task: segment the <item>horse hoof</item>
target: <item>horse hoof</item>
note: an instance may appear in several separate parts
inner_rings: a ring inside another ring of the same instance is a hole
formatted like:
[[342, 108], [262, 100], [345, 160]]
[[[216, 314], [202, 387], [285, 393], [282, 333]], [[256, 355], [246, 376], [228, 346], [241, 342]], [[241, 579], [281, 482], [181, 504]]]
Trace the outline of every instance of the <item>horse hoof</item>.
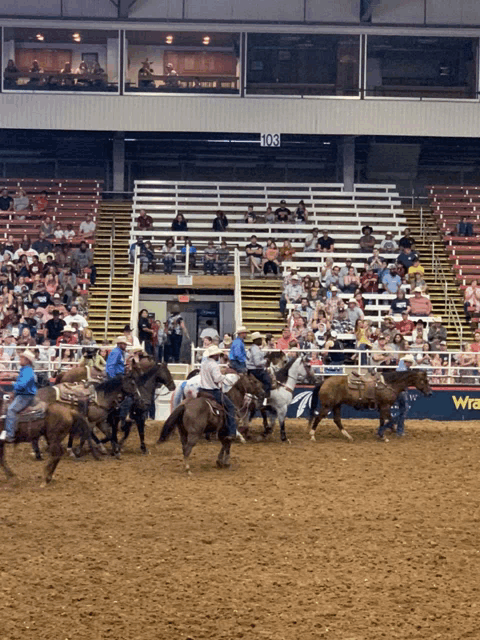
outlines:
[[311, 441], [315, 442], [316, 440], [315, 435], [311, 435], [310, 438]]
[[103, 455], [107, 455], [108, 453], [108, 452], [105, 446], [101, 443], [97, 445], [97, 449], [99, 453]]
[[77, 460], [77, 457], [75, 453], [72, 448], [67, 448], [67, 455], [73, 459]]
[[149, 450], [145, 447], [146, 448], [141, 448], [141, 453], [144, 455], [149, 455]]
[[223, 461], [217, 459], [216, 462], [217, 469], [218, 468], [222, 468], [220, 469], [224, 468], [224, 464]]

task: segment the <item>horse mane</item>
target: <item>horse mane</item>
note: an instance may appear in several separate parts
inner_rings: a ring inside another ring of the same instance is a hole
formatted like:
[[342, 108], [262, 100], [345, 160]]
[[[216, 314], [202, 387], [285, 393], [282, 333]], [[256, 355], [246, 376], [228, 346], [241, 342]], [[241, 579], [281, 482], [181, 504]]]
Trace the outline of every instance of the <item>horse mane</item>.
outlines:
[[146, 372], [139, 376], [138, 383], [142, 384], [142, 385], [146, 383], [153, 375], [157, 373], [157, 368], [158, 366], [155, 362], [152, 367]]
[[187, 375], [186, 381], [196, 376], [200, 373], [200, 369], [198, 368], [194, 369]]
[[384, 379], [387, 384], [392, 383], [399, 381], [404, 381], [411, 380], [415, 379], [418, 374], [421, 373], [421, 370], [410, 370], [406, 371], [400, 371], [402, 372], [394, 371], [388, 371], [383, 373]]
[[289, 362], [276, 372], [276, 377], [277, 381], [284, 383], [286, 383], [288, 379], [289, 373], [289, 371], [291, 367], [296, 360], [296, 358], [292, 358]]
[[116, 391], [120, 390], [122, 388], [123, 380], [123, 376], [118, 375], [113, 378], [107, 380], [96, 385], [95, 386], [95, 390], [98, 392], [102, 392], [106, 394]]

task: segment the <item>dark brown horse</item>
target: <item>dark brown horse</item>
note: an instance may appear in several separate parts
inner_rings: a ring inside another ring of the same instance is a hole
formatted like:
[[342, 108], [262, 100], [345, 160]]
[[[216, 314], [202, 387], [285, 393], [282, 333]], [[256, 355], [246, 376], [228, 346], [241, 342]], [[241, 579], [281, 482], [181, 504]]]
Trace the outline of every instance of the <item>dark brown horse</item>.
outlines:
[[[372, 400], [360, 400], [357, 392], [349, 388], [347, 382], [348, 376], [330, 376], [321, 384], [316, 386], [313, 392], [309, 422], [311, 439], [315, 441], [315, 431], [320, 421], [332, 411], [334, 422], [345, 437], [352, 441], [353, 439], [343, 426], [341, 419], [341, 405], [346, 404], [359, 409], [372, 409]], [[383, 374], [386, 386], [375, 389], [375, 395], [374, 404], [379, 413], [380, 419], [380, 437], [387, 428], [393, 428], [394, 422], [391, 413], [391, 408], [396, 401], [400, 393], [411, 387], [415, 387], [427, 396], [432, 394], [426, 371], [418, 370], [411, 370], [403, 372], [388, 372]], [[318, 402], [320, 402], [321, 408], [317, 409]]]
[[[178, 427], [182, 444], [185, 469], [190, 474], [189, 457], [193, 448], [203, 434], [216, 432], [221, 443], [222, 447], [217, 459], [216, 463], [219, 468], [225, 468], [230, 466], [229, 462], [231, 441], [226, 438], [227, 434], [224, 421], [225, 415], [223, 409], [217, 409], [216, 404], [212, 399], [202, 396], [187, 400], [176, 408], [165, 422], [159, 438], [158, 443], [165, 442], [177, 426]], [[227, 394], [240, 412], [244, 406], [248, 412], [250, 396], [256, 397], [263, 393], [263, 386], [257, 379], [250, 375], [242, 374]]]
[[[15, 436], [15, 443], [36, 442], [38, 447], [38, 441], [41, 436], [45, 437], [48, 447], [49, 459], [45, 467], [45, 484], [49, 483], [58, 464], [64, 452], [62, 442], [69, 433], [76, 433], [90, 442], [91, 448], [90, 433], [90, 428], [84, 416], [77, 409], [55, 402], [51, 402], [47, 404], [41, 403], [45, 409], [44, 418], [23, 420], [20, 413]], [[13, 477], [14, 474], [5, 461], [5, 442], [1, 441], [0, 446], [0, 465], [4, 470], [8, 478]]]
[[55, 384], [64, 383], [68, 382], [69, 383], [87, 381], [91, 381], [97, 383], [104, 381], [106, 377], [105, 372], [93, 366], [77, 366], [62, 372], [58, 372], [55, 380]]

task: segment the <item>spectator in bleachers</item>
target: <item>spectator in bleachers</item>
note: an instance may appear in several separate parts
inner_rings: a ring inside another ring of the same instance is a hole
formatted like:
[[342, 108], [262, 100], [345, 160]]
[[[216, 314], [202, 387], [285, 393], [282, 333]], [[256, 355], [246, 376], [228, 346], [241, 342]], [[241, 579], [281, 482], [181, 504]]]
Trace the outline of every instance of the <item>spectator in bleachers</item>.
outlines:
[[372, 348], [371, 360], [373, 365], [377, 367], [386, 367], [392, 364], [393, 356], [393, 351], [391, 346], [387, 343], [386, 336], [382, 333], [378, 335], [378, 339], [373, 343]]
[[32, 211], [41, 213], [46, 211], [48, 204], [48, 191], [42, 191], [39, 195], [35, 196], [32, 205]]
[[57, 309], [52, 309], [52, 318], [46, 322], [45, 326], [47, 333], [47, 339], [51, 345], [55, 345], [63, 330], [65, 326], [65, 322], [60, 316], [60, 311]]
[[411, 310], [409, 315], [416, 316], [430, 316], [432, 313], [432, 304], [429, 298], [422, 295], [422, 291], [418, 286], [414, 290], [414, 295], [409, 298], [409, 303]]
[[359, 240], [359, 245], [361, 250], [367, 252], [372, 252], [374, 248], [376, 243], [376, 239], [373, 235], [373, 228], [369, 225], [365, 225], [362, 229], [362, 234], [363, 234]]
[[286, 201], [281, 199], [280, 206], [275, 211], [276, 221], [282, 223], [288, 223], [291, 218], [291, 212], [286, 206]]
[[392, 350], [396, 353], [394, 356], [397, 363], [402, 358], [405, 353], [409, 351], [409, 346], [403, 335], [398, 331], [393, 335], [393, 339], [391, 343]]
[[155, 272], [156, 266], [156, 259], [154, 249], [150, 241], [139, 243], [139, 250], [138, 257], [140, 261], [140, 269], [141, 273], [147, 271], [151, 268], [152, 272]]
[[306, 209], [304, 201], [300, 200], [294, 213], [293, 217], [293, 221], [298, 225], [305, 225], [308, 221], [308, 213]]
[[255, 214], [253, 205], [248, 205], [247, 211], [244, 216], [244, 219], [245, 223], [250, 224], [254, 224], [257, 220], [256, 214]]
[[196, 268], [196, 258], [197, 250], [195, 246], [193, 246], [191, 239], [187, 238], [184, 245], [181, 249], [181, 259], [183, 263], [185, 263], [186, 257], [187, 247], [189, 254], [189, 264], [190, 268]]
[[382, 267], [385, 259], [379, 255], [379, 249], [374, 248], [372, 252], [372, 256], [367, 259], [367, 263], [371, 266], [374, 272], [378, 274]]
[[284, 292], [279, 302], [281, 314], [285, 314], [287, 304], [296, 304], [301, 302], [301, 298], [304, 296], [304, 292], [303, 287], [300, 283], [298, 275], [296, 273], [291, 276], [291, 282], [285, 287]]
[[4, 89], [15, 89], [17, 86], [17, 78], [9, 76], [8, 74], [16, 73], [20, 72], [19, 71], [13, 59], [9, 59], [5, 68]]
[[325, 306], [325, 310], [328, 317], [332, 317], [338, 306], [343, 304], [343, 301], [338, 294], [339, 289], [335, 286], [330, 286], [330, 291], [326, 294], [330, 293]]
[[314, 314], [314, 309], [310, 305], [308, 297], [303, 296], [301, 300], [300, 304], [295, 306], [295, 311], [297, 311], [300, 315], [302, 317], [306, 320], [307, 325], [311, 326], [311, 324]]
[[295, 248], [292, 247], [290, 240], [284, 240], [283, 245], [279, 250], [279, 259], [278, 257], [280, 263], [288, 261], [292, 261], [296, 252]]
[[465, 216], [462, 216], [459, 223], [456, 226], [456, 232], [458, 236], [469, 237], [474, 236], [473, 225], [471, 222], [467, 222]]
[[3, 188], [0, 195], [0, 211], [12, 211], [13, 209], [14, 202], [13, 198], [9, 195], [7, 188]]
[[392, 338], [398, 332], [395, 325], [393, 316], [388, 315], [383, 318], [380, 328], [381, 333], [385, 335], [387, 338]]
[[217, 273], [220, 275], [228, 275], [228, 266], [230, 255], [226, 240], [222, 240], [220, 246], [217, 250]]
[[327, 278], [328, 277], [332, 275], [333, 268], [334, 266], [334, 262], [333, 257], [328, 256], [330, 257], [327, 257], [320, 271], [321, 279], [323, 283], [325, 283]]
[[72, 244], [76, 236], [76, 234], [72, 223], [67, 223], [67, 228], [64, 232], [64, 237], [66, 242]]
[[443, 325], [441, 316], [437, 316], [433, 318], [433, 322], [430, 326], [428, 333], [427, 339], [431, 346], [434, 341], [442, 342], [447, 340], [447, 328]]
[[359, 288], [355, 293], [353, 297], [357, 302], [359, 308], [363, 311], [365, 311], [365, 301], [363, 297], [362, 292]]
[[151, 230], [153, 227], [153, 219], [151, 216], [147, 215], [144, 209], [141, 209], [138, 216], [136, 221], [137, 225], [137, 229], [142, 231], [147, 230]]
[[86, 220], [81, 223], [79, 227], [80, 240], [92, 241], [95, 235], [96, 225], [91, 214], [86, 214]]
[[291, 333], [290, 329], [287, 325], [282, 332], [282, 336], [277, 340], [275, 344], [275, 348], [281, 351], [287, 351], [289, 348], [289, 344], [293, 337]]
[[310, 300], [311, 298], [311, 290], [313, 283], [311, 278], [309, 274], [308, 274], [303, 277], [302, 281], [302, 285], [304, 289], [306, 298]]
[[340, 270], [340, 277], [344, 277], [349, 273], [351, 268], [353, 269], [353, 273], [358, 276], [357, 270], [353, 264], [352, 265], [352, 260], [351, 258], [347, 258], [345, 262], [345, 264]]
[[171, 225], [171, 230], [174, 232], [183, 232], [188, 230], [188, 225], [186, 220], [183, 214], [179, 213], [178, 213], [174, 219]]
[[416, 285], [416, 275], [419, 274], [423, 280], [425, 271], [424, 267], [420, 263], [418, 256], [414, 260], [412, 266], [408, 270], [408, 277], [410, 284], [413, 288], [419, 285]]
[[325, 278], [325, 285], [327, 289], [333, 286], [337, 287], [339, 289], [343, 289], [344, 284], [343, 279], [340, 275], [340, 268], [338, 265], [334, 265], [332, 269], [331, 274]]
[[45, 238], [50, 239], [54, 238], [55, 225], [52, 221], [51, 217], [47, 215], [45, 218], [45, 220], [41, 223], [40, 227], [40, 231], [44, 234]]
[[210, 275], [214, 275], [215, 271], [217, 256], [217, 251], [212, 240], [210, 240], [207, 245], [204, 251], [204, 255], [203, 266], [204, 274], [210, 273]]
[[44, 231], [40, 231], [37, 240], [33, 243], [31, 248], [37, 252], [39, 256], [42, 261], [46, 261], [46, 255], [53, 250], [53, 245], [50, 240], [47, 239]]
[[12, 260], [16, 261], [20, 260], [23, 255], [27, 256], [29, 264], [32, 264], [34, 256], [39, 254], [34, 247], [30, 245], [30, 241], [29, 243], [28, 237], [24, 238], [21, 243], [20, 246], [14, 254]]
[[270, 224], [271, 224], [275, 223], [275, 214], [273, 211], [271, 206], [268, 206], [266, 210], [265, 217], [265, 223]]
[[381, 243], [379, 247], [383, 254], [392, 254], [398, 252], [398, 246], [397, 242], [393, 238], [393, 233], [390, 231], [388, 231], [385, 236], [385, 239]]
[[64, 233], [61, 222], [57, 222], [55, 226], [54, 233], [53, 235], [55, 244], [63, 244], [64, 240], [65, 240]]
[[222, 232], [226, 231], [229, 223], [227, 217], [223, 211], [218, 210], [214, 219], [212, 225], [213, 230], [217, 232]]
[[464, 308], [467, 321], [471, 322], [472, 318], [472, 314], [480, 314], [480, 289], [477, 284], [477, 280], [472, 280], [469, 286], [467, 286], [464, 292]]
[[278, 262], [279, 255], [279, 251], [275, 242], [272, 240], [269, 246], [266, 247], [264, 256], [265, 260], [263, 267], [264, 273], [267, 276], [271, 271], [275, 276], [278, 275], [278, 270], [279, 260]]
[[360, 290], [365, 293], [374, 293], [378, 292], [378, 276], [374, 271], [372, 266], [367, 264], [360, 277]]
[[360, 276], [356, 275], [355, 270], [353, 266], [351, 266], [346, 276], [342, 276], [340, 270], [339, 274], [343, 282], [342, 292], [348, 292], [353, 293], [359, 288], [360, 284]]
[[[13, 208], [17, 214], [24, 211], [28, 210], [30, 202], [28, 197], [24, 189], [19, 188], [13, 200]], [[25, 219], [25, 216], [18, 216], [18, 219]]]
[[172, 274], [175, 261], [176, 250], [173, 238], [169, 238], [164, 245], [161, 250], [162, 260], [164, 267], [164, 274]]
[[397, 257], [397, 263], [403, 268], [404, 274], [408, 274], [409, 269], [413, 266], [414, 263], [418, 258], [417, 254], [409, 247], [404, 247], [401, 252]]
[[81, 241], [80, 247], [73, 252], [72, 255], [71, 265], [72, 269], [77, 276], [90, 269], [90, 281], [92, 285], [95, 284], [96, 274], [96, 269], [93, 260], [93, 252], [88, 249], [88, 245], [85, 241]]
[[257, 242], [257, 238], [254, 234], [250, 238], [250, 242], [246, 245], [245, 250], [247, 258], [246, 262], [248, 267], [250, 267], [250, 279], [254, 278], [255, 272], [259, 273], [262, 271], [263, 247]]
[[342, 371], [342, 366], [345, 361], [344, 344], [339, 338], [336, 330], [332, 329], [327, 334], [326, 339], [322, 353], [322, 356], [324, 363], [330, 365], [328, 372], [331, 373], [335, 373], [339, 370]]
[[398, 275], [395, 264], [391, 263], [389, 266], [389, 271], [383, 276], [382, 280], [382, 284], [384, 289], [386, 293], [393, 294], [397, 295], [402, 285], [402, 278]]
[[327, 229], [324, 229], [322, 233], [323, 235], [319, 239], [317, 244], [319, 252], [333, 252], [335, 248], [334, 240], [330, 237]]
[[390, 307], [393, 314], [400, 314], [406, 311], [410, 314], [410, 307], [409, 302], [406, 298], [404, 290], [400, 288], [401, 289], [397, 289], [396, 298], [392, 300]]
[[317, 228], [313, 228], [309, 234], [306, 237], [304, 241], [304, 252], [312, 252], [317, 251], [318, 240], [318, 236], [319, 232]]
[[319, 299], [317, 298], [322, 295], [322, 292], [323, 288], [322, 288], [320, 280], [317, 278], [315, 278], [312, 283], [312, 285], [310, 289], [310, 293], [309, 298], [314, 301]]
[[364, 314], [362, 310], [358, 305], [356, 298], [349, 298], [347, 306], [347, 316], [348, 320], [352, 327], [352, 328], [356, 326], [357, 321], [364, 318]]
[[410, 230], [407, 226], [404, 231], [404, 234], [400, 239], [398, 243], [399, 248], [402, 249], [408, 248], [413, 249], [415, 248], [415, 242], [413, 238], [411, 236]]
[[403, 336], [408, 336], [412, 335], [415, 326], [412, 320], [409, 319], [409, 313], [406, 309], [401, 312], [401, 319], [395, 323], [396, 330]]

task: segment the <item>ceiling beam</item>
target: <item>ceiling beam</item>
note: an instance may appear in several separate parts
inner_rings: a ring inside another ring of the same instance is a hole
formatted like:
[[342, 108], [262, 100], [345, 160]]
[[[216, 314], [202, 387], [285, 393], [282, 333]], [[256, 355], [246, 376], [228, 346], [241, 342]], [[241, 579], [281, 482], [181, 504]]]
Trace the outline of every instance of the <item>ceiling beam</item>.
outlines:
[[136, 0], [118, 0], [117, 7], [118, 5], [118, 16], [120, 19], [124, 19], [128, 18], [131, 7], [136, 3]]
[[361, 0], [360, 7], [360, 22], [370, 22], [372, 17], [373, 10], [376, 6], [380, 4], [380, 0]]

